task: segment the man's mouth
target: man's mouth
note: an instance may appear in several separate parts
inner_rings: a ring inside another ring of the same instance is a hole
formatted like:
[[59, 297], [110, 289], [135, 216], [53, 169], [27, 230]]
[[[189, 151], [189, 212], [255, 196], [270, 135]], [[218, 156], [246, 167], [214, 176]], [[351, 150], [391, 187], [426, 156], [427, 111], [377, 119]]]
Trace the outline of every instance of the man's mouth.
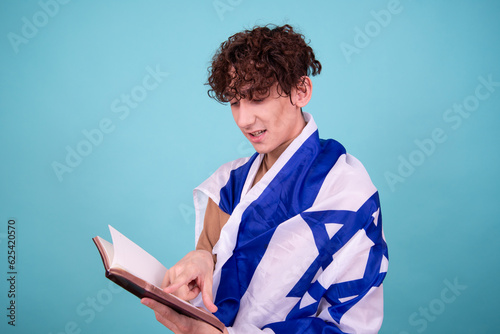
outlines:
[[251, 132], [250, 135], [254, 137], [257, 137], [264, 133], [267, 130], [258, 130], [260, 131]]

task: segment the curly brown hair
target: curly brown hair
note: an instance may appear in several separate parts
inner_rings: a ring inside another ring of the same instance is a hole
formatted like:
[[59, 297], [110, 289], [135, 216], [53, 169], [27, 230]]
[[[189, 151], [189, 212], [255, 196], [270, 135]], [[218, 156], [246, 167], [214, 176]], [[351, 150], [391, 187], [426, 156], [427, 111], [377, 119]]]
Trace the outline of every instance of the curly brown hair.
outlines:
[[303, 35], [294, 31], [293, 27], [288, 24], [283, 26], [257, 26], [252, 29], [237, 33], [222, 43], [213, 57], [211, 65], [208, 69], [209, 75], [207, 84], [212, 88], [208, 90], [208, 95], [221, 103], [226, 103], [233, 99], [243, 99], [247, 98], [251, 100], [269, 96], [271, 87], [277, 83], [278, 93], [282, 96], [291, 96], [291, 90], [301, 84], [304, 76], [320, 74], [322, 66], [316, 58], [312, 49], [305, 40]]

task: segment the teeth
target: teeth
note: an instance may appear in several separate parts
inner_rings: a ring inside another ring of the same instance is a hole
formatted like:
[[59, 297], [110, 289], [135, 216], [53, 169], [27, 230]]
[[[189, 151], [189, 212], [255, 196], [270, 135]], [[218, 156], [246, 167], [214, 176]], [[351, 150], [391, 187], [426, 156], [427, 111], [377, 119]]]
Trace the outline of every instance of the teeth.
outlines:
[[265, 132], [265, 130], [262, 130], [258, 131], [251, 133], [252, 136], [258, 136], [263, 133]]

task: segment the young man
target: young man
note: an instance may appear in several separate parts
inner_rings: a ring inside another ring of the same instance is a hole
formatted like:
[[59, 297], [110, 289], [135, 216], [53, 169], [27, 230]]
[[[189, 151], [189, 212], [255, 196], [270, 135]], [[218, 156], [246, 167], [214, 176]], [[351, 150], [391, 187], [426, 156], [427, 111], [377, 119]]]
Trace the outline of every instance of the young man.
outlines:
[[[383, 316], [382, 282], [386, 274], [388, 262], [387, 247], [383, 236], [378, 194], [363, 166], [336, 141], [320, 139], [312, 116], [302, 111], [311, 99], [312, 83], [309, 75], [320, 74], [321, 66], [302, 36], [286, 25], [281, 27], [259, 27], [236, 34], [223, 43], [213, 58], [209, 79], [210, 96], [221, 102], [229, 102], [236, 124], [257, 151], [252, 157], [239, 159], [222, 166], [194, 192], [197, 221], [196, 233], [197, 247], [169, 270], [164, 280], [165, 290], [188, 300], [196, 299], [225, 324], [227, 333], [376, 333], [380, 328]], [[178, 314], [167, 307], [145, 298], [144, 303], [154, 310], [159, 321], [176, 333], [218, 333], [213, 327]]]

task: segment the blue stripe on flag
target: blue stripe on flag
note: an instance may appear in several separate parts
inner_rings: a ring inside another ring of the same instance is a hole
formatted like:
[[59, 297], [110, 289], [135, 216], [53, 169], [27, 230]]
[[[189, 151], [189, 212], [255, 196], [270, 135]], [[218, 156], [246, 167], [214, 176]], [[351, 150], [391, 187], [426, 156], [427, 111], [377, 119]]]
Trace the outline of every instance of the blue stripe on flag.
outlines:
[[288, 321], [282, 322], [278, 322], [274, 323], [264, 326], [264, 328], [270, 328], [274, 333], [279, 334], [302, 334], [306, 333], [323, 334], [345, 334], [337, 326], [332, 323], [328, 323], [323, 320], [319, 318], [314, 318], [310, 317], [308, 318], [295, 319]]
[[[314, 261], [304, 275], [290, 292], [287, 297], [303, 297], [307, 291], [317, 302], [301, 309], [299, 300], [293, 309], [288, 315], [286, 319], [294, 319], [316, 315], [318, 303], [323, 296], [332, 306], [329, 309], [332, 318], [339, 322], [344, 313], [364, 297], [371, 287], [379, 287], [385, 277], [386, 273], [379, 273], [383, 256], [387, 256], [387, 246], [382, 236], [382, 222], [380, 212], [376, 226], [372, 215], [380, 208], [378, 193], [374, 193], [357, 212], [341, 211], [334, 210], [328, 211], [302, 213], [302, 217], [310, 226], [317, 244], [323, 247], [317, 249], [321, 255]], [[333, 284], [329, 287], [324, 287], [317, 281], [311, 285], [312, 280], [320, 268], [324, 269], [333, 261], [333, 255], [339, 250], [361, 229], [365, 230], [367, 235], [374, 243], [370, 250], [363, 277], [356, 280]], [[314, 231], [320, 231], [319, 225], [332, 222], [345, 225], [332, 237], [331, 241], [325, 240], [329, 237]], [[358, 296], [342, 304], [339, 299], [354, 296]]]
[[220, 198], [219, 207], [227, 214], [231, 215], [235, 207], [239, 204], [241, 197], [241, 193], [245, 183], [246, 177], [254, 161], [257, 157], [259, 153], [254, 153], [247, 163], [230, 172], [230, 177], [228, 181], [224, 187], [220, 191]]
[[[316, 130], [300, 147], [271, 182], [258, 199], [248, 206], [242, 216], [236, 246], [231, 257], [223, 266], [221, 272], [221, 278], [215, 302], [219, 309], [216, 316], [228, 326], [232, 325], [239, 308], [239, 301], [247, 289], [256, 268], [264, 255], [268, 244], [277, 226], [283, 222], [311, 207], [327, 174], [345, 150], [341, 144], [333, 140], [320, 140]], [[236, 202], [233, 198], [241, 198], [242, 184], [247, 175], [242, 170], [237, 173], [232, 174], [227, 184], [221, 191], [221, 202], [228, 207], [227, 203], [233, 203], [233, 210]]]

